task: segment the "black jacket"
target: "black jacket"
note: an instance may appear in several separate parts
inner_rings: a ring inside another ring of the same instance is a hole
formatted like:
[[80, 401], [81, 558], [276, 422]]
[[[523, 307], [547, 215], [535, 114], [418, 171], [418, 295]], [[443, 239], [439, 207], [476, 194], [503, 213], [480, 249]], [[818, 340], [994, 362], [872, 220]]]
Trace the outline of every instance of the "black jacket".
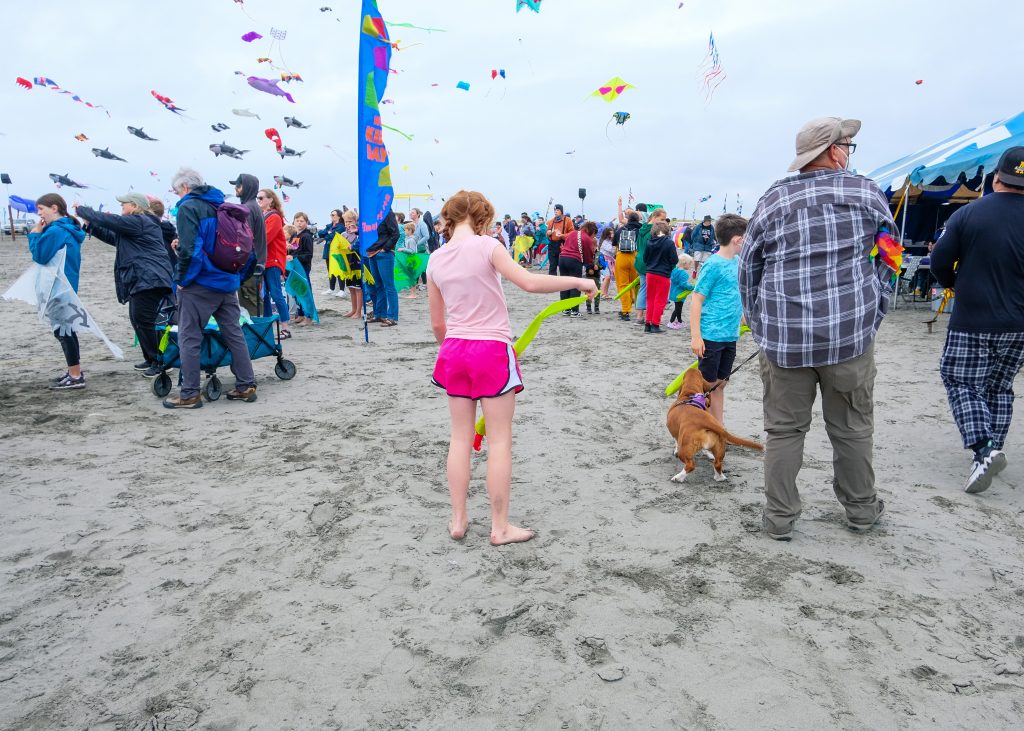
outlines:
[[667, 236], [653, 237], [648, 241], [644, 254], [644, 262], [647, 273], [666, 277], [670, 277], [673, 269], [678, 265], [678, 252], [671, 237]]
[[307, 272], [311, 269], [311, 265], [314, 252], [314, 238], [311, 229], [307, 229], [302, 232], [297, 234], [298, 242], [298, 248], [291, 252], [292, 256], [299, 261]]
[[255, 263], [261, 267], [265, 267], [267, 255], [267, 245], [264, 215], [255, 199], [259, 189], [259, 181], [255, 176], [247, 174], [241, 174], [238, 178], [242, 191], [239, 197], [242, 204], [249, 208], [249, 224], [253, 235], [255, 259]]
[[118, 301], [123, 304], [132, 296], [146, 290], [157, 289], [171, 290], [172, 284], [172, 269], [169, 261], [160, 226], [154, 217], [146, 214], [118, 215], [97, 212], [87, 207], [79, 207], [76, 212], [78, 216], [87, 221], [86, 231], [102, 241], [116, 247], [114, 268], [115, 286]]
[[177, 261], [177, 253], [171, 245], [173, 241], [177, 238], [177, 231], [174, 225], [170, 221], [162, 219], [157, 219], [154, 214], [149, 213], [150, 216], [157, 220], [161, 230], [162, 236], [168, 255], [172, 270], [176, 267]]
[[397, 220], [393, 212], [390, 212], [379, 225], [377, 231], [377, 241], [366, 250], [368, 254], [374, 253], [378, 251], [390, 252], [394, 252], [398, 241], [400, 237]]

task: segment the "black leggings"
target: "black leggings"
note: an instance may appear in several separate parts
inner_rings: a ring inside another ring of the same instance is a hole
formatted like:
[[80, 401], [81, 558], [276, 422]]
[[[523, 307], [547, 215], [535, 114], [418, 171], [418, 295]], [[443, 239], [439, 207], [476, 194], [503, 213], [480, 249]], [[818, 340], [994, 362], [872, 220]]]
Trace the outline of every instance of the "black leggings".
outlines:
[[156, 322], [160, 306], [165, 297], [169, 293], [167, 289], [161, 288], [142, 290], [129, 297], [129, 318], [138, 339], [146, 363], [155, 364], [159, 359], [159, 345], [160, 335], [156, 329]]
[[63, 351], [67, 366], [72, 367], [80, 365], [80, 350], [78, 338], [76, 333], [72, 332], [68, 335], [60, 335], [57, 330], [54, 330], [54, 336], [59, 341]]
[[[583, 265], [581, 261], [570, 257], [562, 257], [558, 258], [558, 273], [562, 276], [579, 277], [583, 277]], [[570, 289], [559, 292], [561, 301], [562, 300], [580, 296], [580, 289]], [[578, 313], [579, 311], [578, 305], [568, 311]]]
[[551, 241], [548, 245], [548, 275], [555, 275], [558, 273], [558, 269], [560, 258], [561, 242], [557, 242]]
[[678, 301], [674, 303], [674, 307], [673, 312], [670, 318], [670, 322], [682, 322], [682, 314], [684, 303], [683, 301]]

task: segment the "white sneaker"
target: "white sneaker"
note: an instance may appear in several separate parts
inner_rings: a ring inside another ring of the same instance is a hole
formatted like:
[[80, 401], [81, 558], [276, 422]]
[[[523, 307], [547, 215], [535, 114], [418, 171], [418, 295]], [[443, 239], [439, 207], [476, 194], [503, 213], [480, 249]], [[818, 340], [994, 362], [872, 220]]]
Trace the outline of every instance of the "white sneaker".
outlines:
[[330, 294], [334, 291], [329, 289], [321, 292], [321, 296], [325, 296]]
[[1007, 465], [1006, 455], [1001, 451], [992, 449], [988, 447], [975, 457], [972, 463], [972, 470], [964, 488], [967, 493], [974, 494], [981, 493], [990, 487], [994, 476], [1001, 472]]

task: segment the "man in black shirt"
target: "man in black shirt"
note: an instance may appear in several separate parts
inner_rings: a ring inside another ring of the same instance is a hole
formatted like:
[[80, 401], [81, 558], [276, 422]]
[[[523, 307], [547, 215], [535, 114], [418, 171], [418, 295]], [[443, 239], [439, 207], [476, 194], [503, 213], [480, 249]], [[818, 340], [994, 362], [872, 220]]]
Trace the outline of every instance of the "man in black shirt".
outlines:
[[940, 364], [940, 373], [945, 386], [952, 414], [962, 435], [964, 447], [974, 450], [974, 462], [964, 490], [977, 494], [990, 487], [993, 476], [1006, 467], [1007, 459], [1002, 450], [1012, 417], [1014, 378], [1024, 364], [1024, 147], [1012, 147], [1001, 156], [993, 182], [994, 193], [960, 209], [950, 219], [931, 256], [931, 271], [941, 286], [955, 289], [955, 303]]

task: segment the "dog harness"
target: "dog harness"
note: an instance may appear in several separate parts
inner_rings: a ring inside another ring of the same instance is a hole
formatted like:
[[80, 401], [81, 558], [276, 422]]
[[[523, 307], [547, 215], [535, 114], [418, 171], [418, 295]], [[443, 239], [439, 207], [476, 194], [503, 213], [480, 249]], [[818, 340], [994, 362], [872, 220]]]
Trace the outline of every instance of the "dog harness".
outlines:
[[702, 393], [698, 393], [681, 402], [682, 404], [696, 407], [706, 411], [709, 406], [707, 394]]

